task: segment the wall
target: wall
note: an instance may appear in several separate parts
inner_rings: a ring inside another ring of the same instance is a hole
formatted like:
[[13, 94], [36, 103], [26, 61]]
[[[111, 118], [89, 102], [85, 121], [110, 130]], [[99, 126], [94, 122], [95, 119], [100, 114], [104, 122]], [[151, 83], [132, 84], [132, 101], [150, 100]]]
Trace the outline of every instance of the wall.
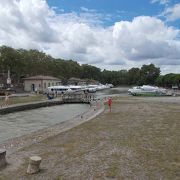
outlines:
[[55, 80], [25, 80], [24, 83], [24, 91], [29, 92], [33, 91], [32, 90], [32, 84], [34, 84], [34, 90], [41, 91], [45, 92], [47, 88], [47, 87], [51, 86], [56, 85], [56, 83], [59, 81]]

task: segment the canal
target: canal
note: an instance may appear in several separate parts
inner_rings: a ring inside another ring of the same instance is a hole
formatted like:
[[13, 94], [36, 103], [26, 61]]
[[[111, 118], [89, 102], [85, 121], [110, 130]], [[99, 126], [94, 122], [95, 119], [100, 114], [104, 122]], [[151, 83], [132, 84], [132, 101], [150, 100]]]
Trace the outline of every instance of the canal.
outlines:
[[[79, 116], [89, 110], [89, 105], [85, 104], [63, 104], [65, 105], [52, 106], [50, 107], [40, 108], [32, 110], [23, 111], [15, 113], [12, 113], [4, 115], [0, 115], [0, 143], [7, 140], [15, 137], [19, 137], [36, 131], [40, 129], [43, 129], [54, 125], [61, 122], [66, 121], [73, 118], [74, 117]], [[97, 98], [101, 98], [109, 96], [122, 95], [126, 95], [127, 93], [127, 87], [123, 87], [119, 88], [114, 88], [96, 92], [96, 94], [95, 94]]]
[[85, 104], [63, 104], [65, 105], [54, 106], [42, 108], [40, 108], [32, 110], [23, 111], [15, 113], [12, 113], [4, 115], [0, 115], [0, 143], [9, 139], [31, 133], [40, 129], [43, 129], [49, 127], [77, 116], [89, 110], [89, 105]]

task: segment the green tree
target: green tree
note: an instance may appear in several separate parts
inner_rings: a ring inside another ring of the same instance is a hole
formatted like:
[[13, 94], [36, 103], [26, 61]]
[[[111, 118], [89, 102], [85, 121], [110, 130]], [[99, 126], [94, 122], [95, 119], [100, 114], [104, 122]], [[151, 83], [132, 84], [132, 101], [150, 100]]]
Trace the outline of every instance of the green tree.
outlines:
[[139, 84], [140, 78], [140, 69], [138, 68], [131, 68], [128, 72], [128, 84], [133, 85]]
[[86, 78], [90, 79], [101, 80], [101, 70], [98, 68], [97, 67], [86, 64], [83, 64], [82, 67], [82, 73], [81, 78], [86, 79]]
[[143, 84], [149, 84], [154, 85], [155, 83], [156, 78], [159, 77], [160, 73], [160, 68], [154, 66], [156, 65], [152, 64], [149, 64], [151, 65], [144, 65], [141, 67], [140, 74], [140, 82], [141, 86]]

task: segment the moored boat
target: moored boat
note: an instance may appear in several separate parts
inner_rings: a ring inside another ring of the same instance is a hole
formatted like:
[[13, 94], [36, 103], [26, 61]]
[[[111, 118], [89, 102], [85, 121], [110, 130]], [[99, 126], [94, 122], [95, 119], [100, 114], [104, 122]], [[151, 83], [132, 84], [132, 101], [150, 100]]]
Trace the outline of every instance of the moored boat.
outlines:
[[133, 88], [128, 90], [129, 94], [133, 95], [134, 96], [167, 96], [167, 90], [163, 88], [155, 87], [156, 86], [142, 85], [144, 86], [139, 86], [133, 87]]

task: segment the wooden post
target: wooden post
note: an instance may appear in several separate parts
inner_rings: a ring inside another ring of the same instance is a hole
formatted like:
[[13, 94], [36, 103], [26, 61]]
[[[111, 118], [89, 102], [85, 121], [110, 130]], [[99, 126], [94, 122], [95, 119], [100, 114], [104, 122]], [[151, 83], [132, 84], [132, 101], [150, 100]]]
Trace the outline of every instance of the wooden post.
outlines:
[[3, 167], [7, 164], [6, 159], [6, 150], [4, 149], [0, 149], [0, 168]]
[[28, 174], [32, 174], [36, 173], [40, 171], [40, 164], [42, 159], [40, 158], [42, 157], [36, 156], [32, 156], [31, 158], [30, 156], [29, 162], [28, 169], [27, 167], [27, 172]]

